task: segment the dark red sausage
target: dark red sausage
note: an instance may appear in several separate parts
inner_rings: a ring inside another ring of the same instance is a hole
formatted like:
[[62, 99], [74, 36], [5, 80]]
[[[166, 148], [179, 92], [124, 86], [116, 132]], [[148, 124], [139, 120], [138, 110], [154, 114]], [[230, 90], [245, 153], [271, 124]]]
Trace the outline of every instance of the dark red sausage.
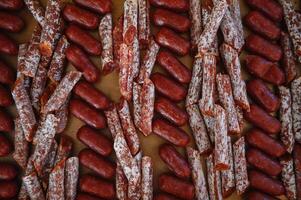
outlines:
[[185, 32], [189, 30], [190, 26], [190, 20], [186, 17], [182, 15], [176, 13], [165, 9], [161, 9], [159, 8], [155, 10], [153, 14], [153, 21], [155, 25], [160, 26], [165, 26], [170, 28], [176, 31], [183, 32]]
[[166, 194], [160, 193], [162, 194], [159, 194], [155, 195], [154, 200], [179, 200], [179, 199], [173, 196]]
[[84, 102], [80, 100], [76, 99], [71, 99], [73, 100], [70, 100], [69, 108], [71, 113], [76, 117], [81, 120], [87, 123], [87, 124], [96, 128], [105, 128], [106, 126], [106, 122], [105, 118], [102, 113], [99, 112]]
[[12, 151], [12, 147], [13, 148], [11, 143], [4, 135], [0, 133], [0, 157], [4, 157], [9, 155]]
[[11, 92], [2, 85], [0, 83], [0, 106], [6, 107], [12, 105], [13, 103], [13, 98], [12, 100]]
[[83, 75], [87, 81], [91, 82], [95, 82], [98, 81], [99, 77], [100, 71], [95, 65], [89, 58], [88, 56], [82, 49], [75, 45], [70, 45], [68, 49], [66, 51], [66, 56], [69, 62], [78, 70], [84, 73], [83, 74]]
[[90, 29], [95, 29], [98, 27], [99, 23], [99, 17], [91, 12], [84, 9], [78, 7], [72, 4], [67, 4], [64, 9], [63, 11], [63, 15], [66, 21], [70, 22], [75, 23], [85, 28]]
[[258, 171], [252, 170], [249, 173], [250, 186], [261, 191], [269, 194], [275, 196], [279, 196], [285, 194], [285, 190], [284, 187], [281, 182], [266, 175]]
[[150, 2], [153, 6], [166, 8], [169, 9], [176, 11], [183, 12], [187, 11], [189, 9], [189, 5], [188, 1], [184, 0], [150, 0]]
[[109, 99], [98, 89], [96, 88], [91, 84], [85, 81], [79, 81], [74, 88], [74, 93], [83, 99], [88, 103], [97, 109], [101, 109], [104, 110], [110, 107], [111, 103]]
[[280, 174], [282, 169], [282, 167], [280, 163], [273, 159], [268, 156], [260, 151], [254, 148], [249, 148], [246, 155], [248, 163], [249, 163], [256, 168], [265, 173], [271, 176], [276, 176]]
[[10, 132], [13, 131], [14, 127], [12, 126], [14, 126], [13, 119], [4, 109], [0, 108], [0, 131], [6, 132]]
[[98, 198], [84, 193], [79, 193], [78, 195], [77, 193], [76, 200], [102, 200]]
[[162, 97], [158, 97], [155, 102], [154, 109], [157, 112], [163, 116], [171, 122], [177, 125], [178, 126], [182, 126], [187, 123], [188, 119], [188, 116], [186, 112], [180, 108], [173, 102], [166, 98]]
[[180, 153], [177, 152], [177, 151], [172, 145], [168, 144], [164, 144], [160, 146], [159, 150], [159, 154], [161, 158], [167, 165], [170, 170], [175, 173], [178, 177], [183, 178], [189, 178], [191, 174], [191, 171], [188, 163], [183, 157]]
[[175, 145], [180, 146], [186, 146], [189, 142], [190, 140], [188, 135], [181, 129], [174, 126], [168, 122], [164, 120], [160, 119], [157, 119], [153, 121], [153, 132], [158, 135]]
[[157, 72], [158, 73], [154, 73], [151, 75], [151, 79], [153, 82], [157, 91], [171, 100], [177, 102], [183, 100], [186, 96], [187, 92], [185, 88], [176, 82], [162, 74]]
[[279, 61], [282, 57], [282, 50], [280, 46], [262, 38], [262, 37], [255, 34], [251, 34], [247, 37], [246, 42], [246, 47], [248, 50], [264, 57], [271, 61]]
[[301, 145], [296, 143], [295, 144], [293, 152], [294, 165], [295, 169], [296, 181], [297, 194], [297, 198], [301, 198]]
[[15, 179], [18, 174], [17, 167], [15, 165], [8, 163], [2, 163], [4, 162], [0, 163], [0, 180], [10, 180]]
[[169, 175], [164, 175], [166, 174], [159, 176], [159, 186], [160, 190], [161, 190], [168, 193], [180, 198], [187, 199], [192, 199], [194, 198], [194, 194], [195, 192], [193, 184], [180, 179]]
[[3, 53], [9, 55], [17, 55], [18, 53], [18, 47], [16, 43], [10, 38], [2, 33], [0, 33], [0, 53]]
[[253, 79], [247, 83], [247, 91], [249, 95], [267, 111], [269, 112], [273, 112], [277, 111], [280, 105], [280, 101], [278, 97], [266, 86], [264, 82], [259, 79]]
[[0, 199], [10, 199], [16, 196], [18, 192], [18, 186], [16, 181], [0, 181]]
[[107, 179], [111, 179], [115, 174], [115, 165], [100, 155], [89, 149], [82, 149], [78, 155], [80, 163], [84, 166], [92, 170], [102, 177]]
[[281, 5], [274, 0], [246, 0], [247, 4], [253, 8], [258, 10], [262, 12], [270, 18], [275, 21], [281, 22], [280, 21], [282, 20], [283, 16], [283, 11]]
[[245, 111], [244, 114], [245, 119], [254, 125], [260, 128], [270, 134], [276, 134], [280, 132], [281, 126], [280, 122], [274, 117], [270, 115], [262, 109], [256, 105], [254, 104], [250, 104], [250, 112]]
[[244, 20], [248, 27], [253, 31], [267, 38], [268, 39], [275, 40], [279, 39], [281, 31], [279, 27], [272, 21], [267, 18], [259, 12], [257, 11], [251, 11], [245, 16]]
[[24, 26], [24, 22], [23, 21], [19, 16], [7, 13], [8, 12], [0, 12], [0, 29], [3, 29], [7, 31], [13, 32], [17, 32], [21, 31]]
[[22, 8], [23, 6], [23, 1], [21, 0], [1, 0], [0, 3], [0, 8], [7, 10], [18, 10]]
[[277, 63], [274, 63], [267, 60], [259, 56], [253, 55], [247, 55], [245, 61], [246, 59], [246, 65], [249, 72], [254, 75], [266, 81], [276, 85], [280, 85], [284, 83], [285, 81], [285, 75], [284, 73], [280, 68]]
[[269, 136], [260, 130], [258, 129], [252, 129], [246, 134], [246, 138], [249, 144], [257, 148], [270, 155], [274, 157], [279, 157], [285, 154], [286, 152], [285, 146], [273, 138]]
[[191, 71], [183, 64], [173, 55], [170, 52], [166, 51], [163, 50], [158, 53], [156, 60], [167, 72], [177, 80], [182, 83], [190, 83], [191, 77]]
[[0, 60], [0, 75], [1, 73], [0, 79], [0, 83], [11, 85], [14, 83], [15, 79], [15, 74], [14, 70], [5, 63], [4, 62]]
[[250, 200], [278, 200], [278, 199], [263, 193], [258, 191], [251, 191], [253, 192], [249, 192], [247, 196], [247, 199]]
[[157, 42], [160, 46], [165, 47], [169, 49], [175, 53], [181, 56], [183, 56], [189, 53], [190, 48], [190, 44], [189, 41], [179, 35], [170, 29], [163, 27], [162, 27], [156, 35], [155, 38]]
[[73, 1], [80, 5], [85, 7], [96, 12], [100, 14], [103, 14], [111, 12], [112, 3], [111, 0], [75, 0]]
[[115, 192], [114, 185], [111, 183], [105, 181], [94, 176], [90, 175], [85, 175], [81, 177], [79, 183], [80, 190], [83, 192], [87, 192], [88, 193], [96, 196], [102, 198], [110, 199], [114, 199], [115, 197]]
[[94, 129], [86, 125], [80, 128], [77, 133], [77, 138], [83, 143], [93, 150], [101, 155], [105, 156], [109, 156], [111, 154], [113, 147], [113, 145], [111, 141], [105, 136], [101, 133]]
[[78, 26], [70, 24], [65, 31], [65, 33], [68, 38], [68, 39], [82, 47], [86, 52], [92, 55], [100, 55], [101, 53], [102, 48], [100, 42], [96, 39], [88, 32], [82, 29]]

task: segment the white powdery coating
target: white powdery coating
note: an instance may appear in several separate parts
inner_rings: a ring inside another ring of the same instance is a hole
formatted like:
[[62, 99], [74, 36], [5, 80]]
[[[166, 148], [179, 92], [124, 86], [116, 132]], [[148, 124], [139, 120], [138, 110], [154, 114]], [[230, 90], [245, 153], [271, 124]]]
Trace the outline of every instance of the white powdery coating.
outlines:
[[220, 166], [222, 166], [222, 170], [226, 170], [223, 168], [229, 167], [228, 158], [229, 157], [228, 150], [229, 149], [228, 144], [228, 138], [227, 133], [228, 135], [227, 126], [227, 122], [225, 110], [220, 106], [219, 105], [215, 105], [215, 147], [214, 151], [215, 165], [215, 169], [218, 170], [220, 169]]
[[250, 184], [248, 177], [247, 168], [247, 163], [245, 153], [245, 139], [246, 138], [242, 137], [240, 139], [236, 141], [233, 145], [234, 163], [235, 174], [236, 186], [236, 190], [238, 195], [241, 195], [246, 191]]
[[122, 103], [121, 107], [118, 111], [122, 127], [124, 132], [125, 138], [126, 138], [128, 143], [130, 144], [129, 147], [131, 150], [132, 155], [134, 155], [139, 152], [140, 146], [140, 142], [134, 125], [132, 120], [130, 111], [128, 103], [126, 100], [124, 100], [120, 103]]
[[194, 104], [187, 107], [186, 108], [187, 112], [189, 116], [189, 124], [191, 128], [193, 136], [194, 136], [195, 142], [197, 146], [200, 153], [205, 153], [211, 150], [211, 145], [210, 140], [208, 136], [204, 122], [198, 107], [196, 104]]
[[290, 157], [286, 158], [284, 158], [280, 159], [280, 162], [283, 168], [281, 173], [282, 181], [284, 185], [286, 192], [286, 194], [287, 198], [293, 200], [293, 199], [297, 199], [296, 182], [294, 170], [294, 163], [292, 158]]
[[281, 123], [281, 131], [280, 136], [281, 140], [285, 146], [288, 153], [291, 153], [293, 149], [295, 141], [293, 130], [292, 110], [292, 103], [291, 94], [289, 89], [283, 86], [279, 86], [278, 89], [279, 89], [280, 99], [280, 104], [279, 115]]
[[107, 68], [104, 66], [108, 65], [113, 64], [113, 47], [112, 28], [112, 17], [111, 13], [107, 13], [101, 20], [99, 26], [99, 33], [100, 39], [102, 46], [101, 61], [102, 65], [102, 69], [103, 69]]
[[142, 193], [141, 183], [142, 175], [141, 176], [142, 170], [142, 151], [139, 151], [135, 156], [134, 158], [136, 161], [138, 168], [138, 170], [139, 174], [134, 174], [130, 180], [128, 180], [128, 198], [132, 200], [140, 200]]
[[20, 120], [25, 137], [27, 141], [32, 141], [33, 133], [34, 129], [36, 125], [36, 120], [29, 96], [23, 84], [22, 77], [16, 81], [12, 94], [13, 98], [15, 102], [18, 114], [20, 118]]
[[207, 175], [208, 187], [209, 192], [209, 196], [211, 200], [222, 200], [221, 182], [220, 179], [220, 172], [215, 170], [214, 169], [214, 158], [213, 154], [210, 154], [206, 159]]
[[143, 84], [143, 83], [146, 78], [149, 78], [153, 68], [156, 60], [157, 54], [159, 52], [160, 46], [156, 43], [154, 39], [151, 39], [147, 50], [142, 63], [139, 74], [137, 82], [141, 84]]
[[191, 22], [190, 34], [191, 42], [193, 47], [197, 47], [198, 43], [198, 39], [199, 39], [202, 32], [202, 25], [201, 6], [201, 1], [197, 0], [190, 0], [189, 4], [190, 6], [189, 11]]
[[36, 133], [36, 144], [35, 150], [33, 154], [33, 161], [35, 168], [38, 172], [40, 172], [44, 166], [45, 160], [51, 148], [54, 138], [56, 132], [56, 128], [58, 121], [58, 119], [52, 114], [48, 114], [45, 119], [41, 124], [38, 129]]
[[243, 130], [244, 126], [244, 118], [242, 109], [237, 105], [236, 104], [236, 109], [237, 117], [241, 132]]
[[18, 116], [15, 120], [14, 142], [14, 151], [13, 155], [12, 155], [15, 161], [24, 169], [26, 168], [28, 158], [29, 154], [29, 145], [27, 141], [26, 140], [22, 127], [21, 122], [19, 117]]
[[224, 197], [228, 194], [229, 194], [234, 191], [235, 187], [235, 181], [234, 168], [233, 155], [232, 148], [231, 137], [229, 136], [227, 137], [228, 145], [228, 157], [229, 169], [221, 172], [222, 190], [223, 195]]
[[142, 87], [139, 83], [135, 82], [133, 82], [133, 111], [134, 123], [137, 128], [141, 131], [140, 123], [141, 121], [141, 93]]
[[241, 37], [241, 41], [245, 42], [244, 41], [244, 34], [242, 22], [241, 18], [242, 19], [241, 15], [240, 10], [239, 0], [229, 0], [228, 2], [228, 6], [230, 14], [236, 26], [237, 30], [239, 34], [238, 37]]
[[128, 184], [127, 180], [125, 176], [122, 168], [118, 161], [117, 160], [116, 175], [115, 181], [116, 187], [116, 195], [119, 200], [127, 200], [127, 192]]
[[62, 77], [65, 59], [66, 55], [65, 54], [66, 49], [70, 46], [70, 44], [65, 36], [62, 36], [58, 42], [58, 43], [53, 54], [53, 55], [48, 72], [47, 74], [51, 81], [58, 83], [61, 79]]
[[295, 136], [295, 140], [300, 143], [301, 143], [301, 77], [298, 77], [300, 78], [293, 80], [291, 84], [292, 102], [292, 111], [293, 125], [293, 129]]
[[[22, 183], [19, 191], [18, 199], [21, 200], [28, 200], [29, 198], [26, 188], [24, 181], [22, 179]], [[32, 157], [33, 156], [29, 157], [27, 162], [26, 167], [24, 171], [24, 175], [26, 176], [32, 173], [34, 169], [34, 167], [32, 161]]]
[[41, 4], [39, 0], [24, 0], [24, 2], [31, 13], [37, 22], [42, 26], [44, 26], [45, 22], [45, 16], [44, 18], [45, 12], [45, 11]]
[[120, 121], [117, 110], [115, 104], [112, 109], [104, 111], [104, 113], [106, 117], [108, 126], [111, 133], [113, 140], [117, 134], [120, 133], [122, 134], [123, 132]]
[[205, 54], [202, 56], [203, 66], [202, 89], [202, 96], [200, 100], [199, 101], [199, 105], [201, 105], [200, 109], [203, 115], [207, 115], [212, 116], [214, 115], [214, 103], [215, 105], [214, 96], [215, 88], [216, 68], [216, 57], [213, 55]]
[[227, 75], [217, 74], [216, 78], [217, 88], [221, 105], [224, 107], [226, 112], [228, 125], [228, 129], [231, 134], [239, 134], [240, 132], [240, 128], [236, 109], [235, 104], [232, 93], [232, 89], [230, 79], [231, 78]]
[[66, 195], [65, 199], [68, 200], [73, 200], [76, 198], [77, 190], [77, 186], [79, 174], [79, 161], [78, 157], [71, 157], [66, 160], [65, 173], [65, 195]]
[[198, 48], [199, 54], [205, 53], [211, 48], [214, 41], [216, 37], [216, 33], [217, 33], [219, 27], [225, 13], [228, 5], [226, 1], [227, 0], [220, 0], [213, 8], [207, 23], [203, 23], [205, 26], [203, 31], [198, 41]]
[[78, 82], [82, 75], [83, 74], [81, 72], [73, 71], [67, 73], [56, 88], [51, 96], [47, 102], [42, 110], [43, 113], [47, 113], [58, 110], [58, 109], [62, 107], [62, 106], [66, 101], [73, 88], [77, 82]]
[[69, 96], [63, 105], [55, 112], [55, 116], [57, 117], [59, 121], [58, 122], [57, 128], [56, 129], [57, 133], [62, 133], [65, 129], [67, 125], [68, 121], [69, 108], [67, 107], [69, 106], [70, 94]]
[[186, 107], [190, 105], [195, 104], [197, 103], [199, 99], [201, 94], [202, 80], [202, 59], [200, 58], [196, 58], [194, 61], [192, 69], [192, 77], [189, 86], [188, 92], [187, 94], [185, 103]]
[[147, 43], [148, 43], [150, 38], [150, 27], [149, 10], [149, 0], [138, 0], [138, 14], [139, 12], [138, 19], [138, 36], [140, 43], [141, 41]]
[[[55, 162], [56, 155], [58, 147], [58, 145], [56, 141], [54, 139], [48, 154], [45, 160], [45, 163], [41, 172], [38, 173], [39, 177], [48, 177], [51, 172], [53, 169]], [[49, 184], [47, 183], [46, 183], [47, 185]]]
[[192, 172], [192, 179], [194, 184], [195, 190], [196, 199], [199, 200], [209, 200], [209, 197], [207, 188], [206, 181], [203, 169], [200, 155], [198, 151], [190, 147], [187, 147], [186, 149], [188, 160], [189, 161]]
[[119, 63], [120, 70], [119, 71], [119, 86], [121, 95], [128, 100], [130, 100], [132, 97], [132, 82], [131, 75], [133, 70], [131, 64], [132, 66], [133, 53], [132, 48], [131, 48], [127, 45], [125, 43], [121, 43], [123, 44], [120, 44], [119, 54], [120, 58]]
[[153, 170], [151, 157], [147, 156], [143, 156], [142, 159], [141, 165], [142, 173], [142, 180], [141, 184], [142, 192], [142, 200], [152, 200], [153, 198]]
[[56, 165], [52, 171], [49, 176], [49, 184], [47, 194], [47, 198], [50, 199], [58, 200], [60, 199], [64, 199], [65, 195], [65, 187], [64, 183], [65, 177], [65, 168], [66, 160], [62, 160]]
[[24, 65], [25, 59], [25, 55], [27, 51], [28, 47], [28, 44], [26, 43], [24, 43], [19, 45], [19, 48], [17, 60], [17, 79], [21, 78], [19, 77], [24, 77], [21, 79], [23, 83], [22, 83], [27, 91], [29, 91], [31, 83], [31, 77], [25, 76], [23, 75], [21, 71], [22, 71], [22, 66]]
[[251, 110], [250, 109], [249, 101], [248, 101], [246, 89], [246, 85], [241, 75], [241, 67], [239, 57], [237, 51], [230, 46], [225, 43], [221, 45], [220, 50], [222, 57], [228, 73], [230, 77], [232, 85], [234, 99], [239, 106], [243, 109], [247, 111]]
[[30, 197], [31, 200], [44, 200], [46, 199], [42, 188], [37, 175], [36, 172], [34, 172], [24, 177], [23, 178], [23, 182], [26, 188], [27, 192]]
[[[214, 144], [215, 142], [215, 117], [213, 116], [214, 117], [203, 115], [203, 117], [206, 127], [211, 143]], [[201, 107], [200, 104], [199, 107]]]

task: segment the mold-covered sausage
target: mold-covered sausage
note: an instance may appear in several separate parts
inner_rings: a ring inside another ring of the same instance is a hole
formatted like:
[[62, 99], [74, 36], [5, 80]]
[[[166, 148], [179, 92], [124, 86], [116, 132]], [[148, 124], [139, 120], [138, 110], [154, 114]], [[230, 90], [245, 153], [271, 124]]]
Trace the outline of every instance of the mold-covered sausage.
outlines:
[[10, 199], [16, 196], [18, 192], [18, 186], [16, 181], [0, 181], [0, 199]]
[[1, 162], [0, 165], [0, 180], [10, 180], [14, 179], [18, 175], [18, 171], [16, 166], [10, 163]]
[[22, 8], [23, 6], [24, 5], [22, 0], [1, 0], [0, 3], [0, 8], [2, 8], [8, 10], [18, 10]]
[[10, 32], [17, 32], [22, 31], [20, 30], [24, 27], [24, 23], [23, 21], [19, 16], [7, 13], [8, 12], [0, 12], [0, 29], [3, 29]]
[[16, 43], [10, 38], [2, 33], [0, 33], [0, 53], [3, 53], [9, 55], [17, 55], [18, 53], [18, 47]]
[[111, 12], [112, 3], [111, 0], [75, 0], [76, 3], [80, 5], [96, 12], [100, 14], [104, 14], [110, 12]]
[[189, 4], [187, 0], [150, 0], [150, 2], [153, 6], [166, 8], [169, 9], [176, 11], [183, 12], [188, 10], [189, 6]]

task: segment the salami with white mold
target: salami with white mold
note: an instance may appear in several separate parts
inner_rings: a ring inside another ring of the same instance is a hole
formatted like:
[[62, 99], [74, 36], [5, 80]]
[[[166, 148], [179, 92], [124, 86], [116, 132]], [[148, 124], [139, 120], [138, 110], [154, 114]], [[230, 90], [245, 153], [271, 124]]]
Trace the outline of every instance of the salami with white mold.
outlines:
[[65, 176], [65, 168], [66, 160], [64, 159], [57, 163], [56, 165], [53, 169], [49, 176], [49, 181], [47, 194], [47, 198], [50, 199], [64, 199], [65, 195], [65, 188], [64, 184]]
[[138, 35], [140, 47], [141, 48], [143, 49], [145, 47], [149, 44], [151, 32], [150, 27], [149, 6], [149, 0], [138, 0], [138, 14], [139, 12], [138, 19]]
[[23, 177], [23, 184], [24, 182], [28, 194], [31, 200], [46, 200], [45, 195], [43, 191], [42, 187], [39, 181], [39, 179], [36, 173], [37, 172], [33, 172]]
[[195, 104], [197, 103], [199, 99], [201, 94], [202, 80], [202, 73], [203, 69], [202, 64], [202, 59], [200, 58], [195, 58], [192, 69], [192, 77], [190, 82], [189, 87], [186, 98], [186, 102], [185, 103], [186, 107], [190, 105]]
[[219, 171], [214, 170], [214, 158], [213, 154], [210, 154], [206, 159], [207, 176], [208, 186], [208, 190], [210, 199], [217, 200], [223, 200], [221, 188], [220, 173]]
[[141, 185], [142, 195], [141, 199], [144, 200], [152, 200], [153, 198], [153, 166], [151, 157], [147, 156], [143, 156], [142, 158], [141, 165], [142, 172]]
[[191, 22], [190, 35], [192, 48], [194, 49], [196, 48], [198, 44], [198, 40], [202, 32], [202, 24], [201, 5], [201, 1], [197, 0], [190, 0], [189, 5], [190, 5], [189, 10], [190, 18]]
[[116, 105], [112, 105], [112, 107], [105, 111], [104, 112], [104, 113], [106, 117], [108, 126], [111, 133], [113, 140], [118, 133], [123, 133], [122, 127], [121, 124], [118, 113], [116, 107]]
[[45, 16], [45, 11], [39, 0], [24, 0], [24, 2], [31, 13], [35, 19], [40, 25], [40, 26], [44, 26], [45, 24], [45, 19], [44, 14]]
[[65, 169], [65, 180], [64, 184], [65, 190], [65, 199], [68, 200], [73, 200], [76, 198], [77, 190], [77, 186], [79, 174], [79, 161], [77, 157], [71, 157], [66, 160]]
[[116, 195], [119, 200], [127, 200], [128, 187], [128, 183], [127, 179], [119, 162], [117, 162], [116, 173], [116, 177], [115, 181], [116, 187]]
[[293, 129], [295, 136], [295, 140], [299, 143], [301, 143], [301, 77], [298, 78], [292, 81], [291, 86], [292, 104], [292, 113], [293, 125]]
[[290, 200], [292, 200], [297, 199], [296, 182], [294, 168], [294, 163], [293, 159], [289, 156], [288, 156], [280, 159], [280, 162], [283, 167], [282, 169], [281, 176], [282, 181], [286, 191], [286, 197]]
[[140, 122], [141, 124], [141, 106], [142, 108], [141, 101], [141, 93], [142, 87], [139, 83], [135, 82], [133, 82], [133, 111], [134, 123], [137, 128], [141, 131]]

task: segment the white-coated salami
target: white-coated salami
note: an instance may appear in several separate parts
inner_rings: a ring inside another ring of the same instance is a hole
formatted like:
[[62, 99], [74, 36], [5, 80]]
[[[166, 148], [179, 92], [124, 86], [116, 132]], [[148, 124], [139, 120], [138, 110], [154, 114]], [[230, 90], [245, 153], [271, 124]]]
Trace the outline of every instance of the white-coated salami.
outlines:
[[50, 199], [64, 199], [65, 195], [65, 188], [64, 184], [65, 176], [65, 167], [66, 161], [67, 160], [63, 159], [55, 166], [49, 176], [49, 181], [47, 194], [47, 198]]
[[201, 94], [202, 80], [202, 59], [200, 58], [195, 58], [192, 69], [192, 77], [189, 86], [188, 92], [186, 97], [186, 101], [185, 103], [186, 107], [190, 105], [195, 104], [197, 103], [199, 99]]
[[148, 45], [149, 43], [151, 33], [150, 30], [149, 7], [149, 0], [138, 0], [138, 14], [139, 12], [138, 19], [138, 35], [140, 47], [142, 49]]
[[295, 136], [295, 140], [299, 143], [301, 143], [301, 77], [300, 77], [291, 82], [291, 86], [292, 104], [292, 113], [293, 125], [293, 129]]
[[40, 25], [40, 26], [44, 26], [45, 22], [45, 16], [44, 18], [45, 12], [45, 11], [39, 0], [24, 0], [24, 2], [31, 13], [35, 19]]
[[57, 133], [62, 133], [65, 129], [67, 125], [68, 121], [69, 108], [67, 107], [69, 106], [70, 94], [69, 96], [63, 105], [56, 111], [55, 110], [55, 115], [59, 120], [56, 130], [57, 130]]
[[203, 115], [203, 117], [207, 130], [211, 143], [214, 144], [215, 142], [215, 117]]
[[238, 0], [230, 0], [226, 2], [228, 2], [228, 5], [229, 11], [234, 22], [236, 26], [238, 33], [238, 37], [242, 38], [239, 40], [243, 41], [244, 39], [244, 34], [242, 22], [241, 18], [242, 19], [240, 11], [240, 1]]
[[202, 24], [201, 5], [201, 1], [197, 0], [190, 0], [189, 5], [190, 5], [189, 10], [190, 18], [191, 22], [190, 35], [192, 48], [194, 49], [196, 48], [198, 44], [198, 40], [202, 32]]
[[117, 162], [116, 173], [116, 177], [115, 181], [116, 187], [116, 195], [119, 200], [127, 200], [128, 183], [127, 179], [119, 162]]
[[55, 158], [55, 164], [56, 164], [62, 160], [67, 159], [69, 156], [72, 150], [73, 144], [71, 138], [67, 137], [69, 136], [63, 135], [60, 137], [60, 141], [59, 144]]
[[142, 159], [141, 165], [142, 173], [141, 183], [142, 195], [142, 200], [152, 200], [153, 198], [153, 170], [152, 161], [151, 157], [147, 156], [143, 156]]
[[30, 197], [30, 199], [35, 200], [44, 200], [46, 199], [42, 187], [40, 183], [37, 175], [35, 171], [24, 177], [23, 178], [23, 182], [26, 188], [27, 192]]
[[65, 171], [65, 183], [64, 181], [65, 187], [65, 199], [68, 200], [73, 200], [76, 198], [77, 190], [77, 186], [79, 174], [79, 162], [78, 157], [71, 157], [66, 160]]
[[288, 156], [288, 157], [281, 158], [280, 161], [281, 165], [283, 166], [281, 174], [281, 178], [284, 185], [286, 191], [286, 195], [289, 200], [292, 200], [297, 199], [296, 182], [294, 168], [294, 163], [292, 158]]
[[141, 131], [140, 129], [141, 115], [141, 106], [142, 108], [141, 101], [141, 93], [142, 87], [139, 83], [135, 82], [133, 82], [133, 113], [134, 123], [137, 128]]
[[24, 169], [25, 169], [27, 164], [29, 153], [29, 147], [28, 140], [27, 142], [22, 128], [21, 121], [19, 117], [18, 116], [15, 120], [15, 124], [14, 139], [14, 151], [13, 155], [12, 155], [15, 161]]
[[213, 154], [210, 154], [206, 159], [207, 174], [208, 188], [208, 189], [210, 200], [221, 200], [223, 199], [221, 189], [220, 172], [216, 170], [214, 170], [214, 158]]
[[119, 133], [123, 133], [123, 132], [121, 124], [118, 113], [116, 107], [116, 105], [113, 105], [112, 107], [105, 111], [104, 111], [107, 121], [108, 126], [112, 136], [112, 138], [116, 138], [114, 137]]

